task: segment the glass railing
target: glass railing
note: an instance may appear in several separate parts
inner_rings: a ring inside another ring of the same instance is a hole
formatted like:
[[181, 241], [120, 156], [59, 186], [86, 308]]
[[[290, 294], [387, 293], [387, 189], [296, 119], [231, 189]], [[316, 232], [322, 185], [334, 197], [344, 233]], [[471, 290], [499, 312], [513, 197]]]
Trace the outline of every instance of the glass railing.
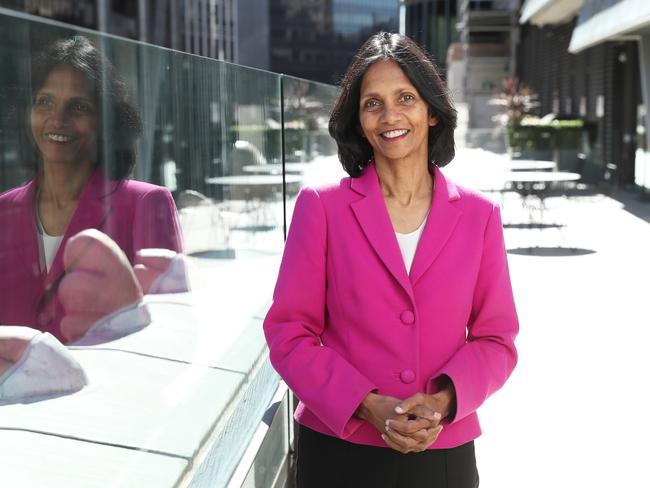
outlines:
[[[257, 470], [271, 469], [251, 459], [251, 439], [260, 432], [264, 416], [274, 414], [272, 434], [284, 439], [269, 458], [277, 465], [288, 448], [289, 416], [267, 408], [278, 397], [286, 411], [290, 402], [267, 358], [261, 322], [269, 306], [296, 195], [302, 186], [342, 177], [335, 146], [327, 131], [328, 115], [336, 90], [331, 86], [199, 57], [15, 14], [0, 8], [0, 192], [0, 270], [5, 278], [0, 288], [0, 470], [6, 486], [225, 486], [239, 467], [239, 476], [251, 482], [241, 457]], [[40, 365], [26, 381], [24, 365], [36, 360]], [[87, 228], [100, 229], [99, 233], [77, 234]]]

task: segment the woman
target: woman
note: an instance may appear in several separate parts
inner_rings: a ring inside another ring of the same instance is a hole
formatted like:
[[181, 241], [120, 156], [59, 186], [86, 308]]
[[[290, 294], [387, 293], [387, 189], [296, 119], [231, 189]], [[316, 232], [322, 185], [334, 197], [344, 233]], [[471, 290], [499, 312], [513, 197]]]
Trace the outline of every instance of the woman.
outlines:
[[65, 312], [57, 297], [57, 288], [64, 274], [63, 252], [69, 239], [84, 229], [97, 228], [113, 239], [125, 253], [132, 264], [137, 251], [144, 248], [163, 248], [182, 252], [182, 241], [174, 202], [168, 189], [127, 179], [135, 163], [135, 142], [141, 131], [141, 122], [138, 112], [128, 99], [126, 89], [111, 65], [91, 42], [83, 37], [76, 37], [55, 42], [33, 60], [31, 72], [32, 95], [29, 116], [29, 132], [37, 154], [36, 175], [31, 181], [0, 196], [0, 268], [3, 278], [0, 288], [0, 325], [25, 325], [49, 332], [64, 341], [72, 339], [59, 327]]
[[518, 323], [511, 289], [498, 207], [477, 193], [454, 184], [438, 169], [453, 160], [456, 113], [436, 68], [410, 39], [396, 34], [380, 33], [370, 38], [359, 50], [343, 79], [330, 121], [330, 133], [338, 144], [340, 161], [350, 176], [336, 185], [303, 189], [298, 197], [271, 308], [263, 324], [273, 365], [301, 401], [294, 416], [300, 425], [297, 443], [297, 478], [299, 487], [478, 487], [473, 441], [480, 433], [476, 410], [488, 396], [502, 386], [516, 364], [514, 341]]

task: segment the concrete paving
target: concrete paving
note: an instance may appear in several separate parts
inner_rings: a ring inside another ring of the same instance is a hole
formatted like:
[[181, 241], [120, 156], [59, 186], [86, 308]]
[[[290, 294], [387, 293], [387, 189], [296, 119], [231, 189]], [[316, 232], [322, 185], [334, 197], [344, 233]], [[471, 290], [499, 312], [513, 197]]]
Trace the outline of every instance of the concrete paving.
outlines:
[[[586, 188], [573, 188], [547, 199], [544, 220], [557, 226], [527, 229], [528, 218], [538, 219], [537, 201], [531, 201], [532, 213], [522, 207], [521, 198], [515, 193], [492, 193], [495, 199], [502, 202], [505, 238], [521, 330], [517, 342], [520, 358], [518, 366], [506, 386], [485, 403], [479, 412], [484, 432], [476, 444], [482, 488], [515, 488], [634, 487], [649, 486], [646, 469], [650, 431], [650, 353], [650, 203], [643, 203], [635, 193], [618, 192], [608, 196]], [[499, 179], [508, 156], [462, 147], [446, 172], [458, 182], [480, 189], [494, 190], [504, 184]]]

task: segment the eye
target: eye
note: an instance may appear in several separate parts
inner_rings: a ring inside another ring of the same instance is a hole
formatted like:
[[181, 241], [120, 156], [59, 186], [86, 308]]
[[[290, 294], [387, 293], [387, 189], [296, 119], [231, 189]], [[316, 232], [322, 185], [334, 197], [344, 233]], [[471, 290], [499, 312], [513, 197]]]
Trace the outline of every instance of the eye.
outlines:
[[413, 103], [416, 99], [414, 95], [407, 93], [406, 93], [402, 95], [401, 94], [400, 101], [407, 103]]
[[81, 101], [75, 101], [71, 103], [70, 107], [73, 112], [79, 113], [83, 114], [92, 112], [92, 107], [89, 103]]
[[367, 109], [371, 109], [369, 110], [376, 108], [380, 106], [380, 102], [376, 99], [369, 99], [363, 103], [363, 108]]
[[43, 108], [47, 108], [52, 107], [54, 103], [51, 97], [47, 96], [38, 96], [34, 101], [33, 105], [36, 107]]

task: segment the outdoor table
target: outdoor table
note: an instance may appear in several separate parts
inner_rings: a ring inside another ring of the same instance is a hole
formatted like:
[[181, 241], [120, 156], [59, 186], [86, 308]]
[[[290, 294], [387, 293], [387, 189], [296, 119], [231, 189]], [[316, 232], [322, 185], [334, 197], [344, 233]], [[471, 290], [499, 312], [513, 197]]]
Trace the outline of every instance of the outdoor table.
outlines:
[[533, 185], [538, 183], [547, 186], [557, 183], [563, 182], [576, 181], [580, 179], [581, 175], [578, 173], [558, 171], [553, 172], [543, 171], [510, 171], [505, 173], [505, 177], [506, 181], [516, 184], [529, 185]]
[[513, 160], [506, 164], [506, 169], [509, 171], [537, 171], [550, 170], [554, 170], [558, 167], [554, 161], [532, 160]]
[[[278, 175], [282, 173], [282, 164], [267, 164], [257, 165], [246, 165], [241, 168], [245, 173]], [[310, 163], [285, 163], [284, 167], [286, 173], [293, 173], [298, 174], [303, 173], [309, 164]]]
[[529, 209], [529, 225], [532, 226], [532, 215], [531, 208], [527, 205], [527, 201], [530, 196], [538, 197], [540, 203], [540, 224], [545, 225], [544, 218], [545, 200], [548, 196], [550, 191], [555, 184], [576, 181], [582, 178], [580, 174], [571, 172], [549, 171], [512, 171], [504, 173], [505, 183], [522, 197], [522, 205]]
[[206, 183], [215, 185], [234, 186], [249, 186], [254, 187], [263, 186], [270, 187], [281, 185], [285, 182], [288, 184], [301, 182], [302, 177], [298, 175], [285, 175], [284, 180], [281, 174], [252, 174], [250, 175], [236, 175], [206, 178]]
[[224, 187], [237, 187], [242, 188], [246, 202], [245, 213], [251, 214], [256, 217], [257, 223], [245, 227], [245, 229], [255, 232], [259, 230], [271, 230], [277, 227], [273, 213], [269, 211], [269, 205], [273, 202], [281, 200], [282, 187], [283, 183], [294, 186], [294, 188], [302, 182], [302, 176], [294, 174], [247, 174], [205, 178], [205, 182], [212, 185], [220, 185]]

